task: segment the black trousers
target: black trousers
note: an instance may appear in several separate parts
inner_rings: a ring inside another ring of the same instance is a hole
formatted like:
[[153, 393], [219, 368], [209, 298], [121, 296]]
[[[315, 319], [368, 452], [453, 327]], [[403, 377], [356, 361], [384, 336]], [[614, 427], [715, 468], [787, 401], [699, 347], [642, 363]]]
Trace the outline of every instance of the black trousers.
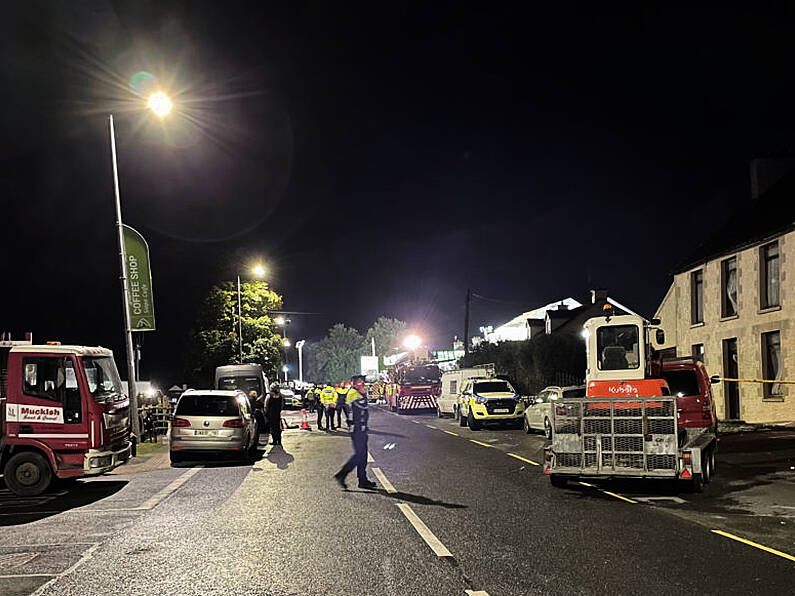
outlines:
[[346, 425], [349, 426], [350, 414], [350, 408], [345, 398], [341, 398], [343, 399], [338, 399], [336, 406], [337, 414], [337, 426], [341, 428], [341, 418], [343, 411], [345, 414]]
[[339, 473], [340, 476], [345, 477], [355, 468], [357, 469], [357, 474], [359, 481], [367, 480], [366, 468], [367, 464], [367, 455], [368, 435], [366, 431], [352, 431], [351, 436], [354, 450], [354, 454], [350, 458], [343, 466]]
[[281, 418], [280, 413], [275, 414], [268, 418], [270, 427], [270, 432], [273, 444], [281, 444]]
[[324, 407], [325, 413], [326, 429], [330, 430], [334, 428], [334, 408], [329, 404], [325, 404]]
[[318, 429], [322, 428], [322, 422], [324, 414], [324, 409], [323, 404], [316, 400], [315, 404], [315, 408], [317, 412], [317, 425]]

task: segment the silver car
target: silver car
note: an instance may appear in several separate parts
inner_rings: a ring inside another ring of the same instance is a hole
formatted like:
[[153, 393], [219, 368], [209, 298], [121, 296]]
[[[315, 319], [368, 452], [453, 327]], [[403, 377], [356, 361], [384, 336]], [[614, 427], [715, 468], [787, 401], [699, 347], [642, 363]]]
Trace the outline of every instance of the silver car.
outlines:
[[537, 395], [530, 397], [529, 403], [524, 412], [524, 418], [523, 425], [524, 429], [528, 434], [535, 430], [543, 431], [546, 438], [551, 440], [552, 436], [552, 429], [550, 420], [552, 419], [551, 410], [557, 400], [562, 398], [575, 397], [585, 397], [585, 385], [580, 386], [569, 386], [565, 387], [555, 386], [548, 386]]
[[235, 455], [244, 460], [251, 460], [256, 453], [257, 443], [257, 426], [246, 395], [240, 391], [210, 390], [188, 390], [181, 395], [175, 409], [170, 432], [170, 460], [175, 463], [193, 456], [215, 452]]

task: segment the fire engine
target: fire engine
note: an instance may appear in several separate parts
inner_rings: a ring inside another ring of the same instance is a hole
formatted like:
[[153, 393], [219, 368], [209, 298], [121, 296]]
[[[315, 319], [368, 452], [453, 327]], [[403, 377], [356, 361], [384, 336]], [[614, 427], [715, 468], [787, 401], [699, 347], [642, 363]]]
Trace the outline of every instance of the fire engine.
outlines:
[[46, 491], [54, 478], [65, 479], [105, 473], [127, 461], [131, 453], [129, 414], [130, 400], [122, 392], [122, 386], [111, 350], [100, 347], [68, 346], [55, 342], [35, 346], [29, 338], [21, 341], [0, 340], [0, 468], [3, 472], [6, 486], [18, 496], [36, 496]]
[[390, 409], [400, 414], [411, 410], [430, 409], [436, 410], [438, 397], [441, 393], [441, 372], [437, 364], [427, 360], [417, 360], [397, 365], [390, 373], [390, 382], [386, 387], [385, 398]]

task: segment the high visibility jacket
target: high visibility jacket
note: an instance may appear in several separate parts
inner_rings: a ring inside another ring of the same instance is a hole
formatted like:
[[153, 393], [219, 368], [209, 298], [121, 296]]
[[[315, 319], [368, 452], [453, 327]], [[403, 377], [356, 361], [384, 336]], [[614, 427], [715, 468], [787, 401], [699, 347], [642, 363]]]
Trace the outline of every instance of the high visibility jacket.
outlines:
[[347, 390], [345, 397], [346, 403], [350, 404], [357, 399], [361, 398], [362, 396], [357, 390], [352, 387]]
[[315, 400], [315, 388], [311, 388], [307, 391], [305, 396], [307, 400], [311, 402]]
[[337, 394], [334, 388], [328, 385], [326, 385], [321, 392], [321, 402], [324, 404], [335, 404], [337, 400]]

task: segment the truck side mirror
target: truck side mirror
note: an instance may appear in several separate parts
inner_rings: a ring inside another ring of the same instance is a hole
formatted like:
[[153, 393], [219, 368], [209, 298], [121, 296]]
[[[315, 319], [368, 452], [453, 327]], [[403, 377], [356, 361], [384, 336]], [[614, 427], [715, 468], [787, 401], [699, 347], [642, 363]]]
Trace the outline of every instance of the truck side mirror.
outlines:
[[665, 344], [665, 335], [664, 330], [660, 329], [657, 329], [655, 334], [656, 342], [661, 345]]

